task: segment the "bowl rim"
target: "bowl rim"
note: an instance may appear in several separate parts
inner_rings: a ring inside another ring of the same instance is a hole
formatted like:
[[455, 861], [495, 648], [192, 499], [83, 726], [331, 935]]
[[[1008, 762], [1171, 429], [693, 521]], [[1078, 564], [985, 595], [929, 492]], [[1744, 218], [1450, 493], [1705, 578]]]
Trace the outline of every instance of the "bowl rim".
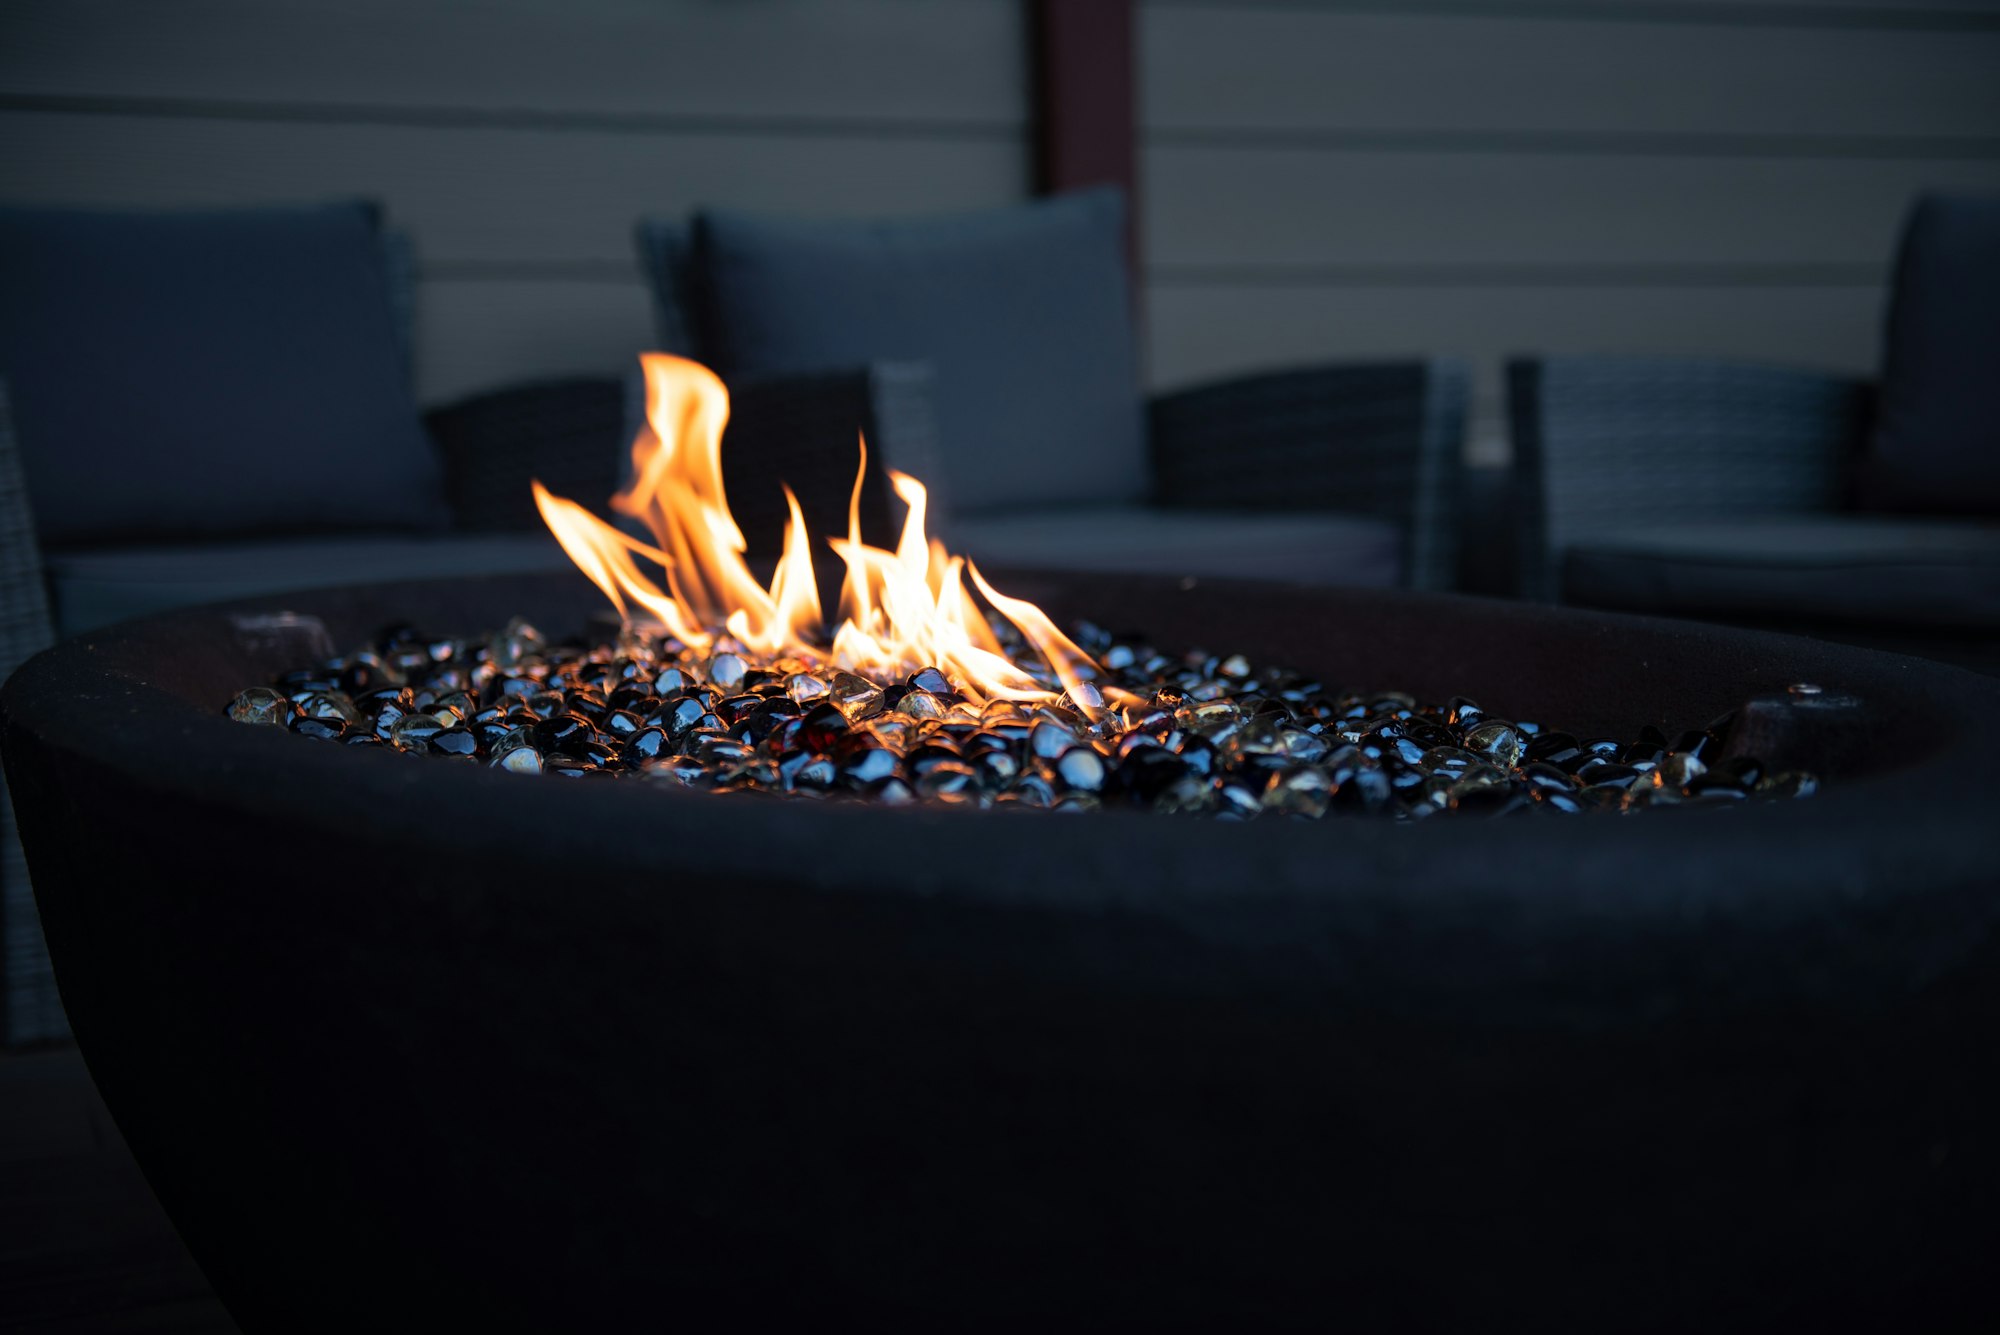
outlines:
[[[1916, 767], [1827, 784], [1812, 800], [1715, 811], [1651, 810], [1636, 816], [1398, 822], [1365, 817], [1235, 823], [1110, 810], [1083, 815], [813, 802], [686, 791], [655, 783], [535, 783], [468, 764], [419, 764], [355, 748], [307, 746], [280, 730], [232, 723], [216, 701], [198, 703], [156, 669], [163, 652], [209, 657], [249, 619], [281, 609], [307, 617], [350, 614], [357, 605], [448, 599], [477, 585], [500, 591], [546, 576], [499, 576], [344, 586], [241, 599], [132, 620], [62, 642], [27, 662], [0, 691], [0, 716], [12, 780], [18, 733], [135, 785], [235, 810], [242, 819], [290, 822], [304, 834], [393, 844], [434, 834], [439, 813], [475, 804], [500, 829], [522, 829], [549, 818], [600, 834], [605, 869], [698, 878], [789, 874], [832, 891], [962, 895], [1066, 911], [1160, 913], [1197, 906], [1278, 904], [1330, 893], [1389, 898], [1418, 883], [1499, 913], [1588, 894], [1609, 879], [1625, 881], [1624, 910], [1652, 908], [1669, 919], [1725, 911], [1740, 891], [1746, 849], [1778, 854], [1757, 869], [1765, 909], [1886, 869], [1855, 854], [1895, 832], [1897, 880], [1959, 882], [1988, 804], [1974, 781], [2000, 745], [2000, 681], [1947, 665], [1764, 632], [1454, 595], [1313, 589], [1348, 606], [1399, 607], [1413, 617], [1515, 616], [1527, 634], [1551, 625], [1588, 626], [1622, 636], [1669, 633], [1692, 644], [1747, 643], [1774, 647], [1907, 689], [1916, 707], [1958, 706], [1961, 726]], [[1097, 831], [1059, 841], [1090, 885], [1037, 874], [1039, 835], [1050, 821]], [[865, 871], [798, 854], [825, 840], [874, 841], [900, 852]], [[1302, 585], [1204, 580], [1203, 597], [1301, 596]], [[1533, 882], [1492, 872], [1537, 858], [1544, 874]], [[1226, 886], [1209, 874], [1219, 859], [1235, 859], [1246, 874]], [[966, 840], [982, 841], [979, 858], [962, 857]], [[1675, 874], [1659, 875], [1659, 858], [1671, 855]]]

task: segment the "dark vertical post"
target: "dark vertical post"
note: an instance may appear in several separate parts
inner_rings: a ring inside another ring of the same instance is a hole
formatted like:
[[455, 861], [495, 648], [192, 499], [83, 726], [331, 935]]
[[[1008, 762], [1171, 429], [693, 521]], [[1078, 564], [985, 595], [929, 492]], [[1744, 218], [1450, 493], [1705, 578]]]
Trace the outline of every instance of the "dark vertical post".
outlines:
[[1139, 289], [1139, 247], [1136, 138], [1135, 25], [1133, 0], [1028, 0], [1034, 92], [1036, 190], [1044, 194], [1091, 185], [1111, 184], [1123, 187], [1127, 198], [1127, 252], [1136, 296]]

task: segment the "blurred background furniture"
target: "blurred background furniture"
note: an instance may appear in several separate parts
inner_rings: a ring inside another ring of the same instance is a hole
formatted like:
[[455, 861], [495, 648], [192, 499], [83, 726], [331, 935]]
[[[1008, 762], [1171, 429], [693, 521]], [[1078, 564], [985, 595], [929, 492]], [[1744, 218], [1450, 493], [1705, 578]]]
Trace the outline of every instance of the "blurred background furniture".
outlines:
[[1794, 630], [2000, 670], [2000, 386], [1993, 355], [2000, 346], [2000, 198], [1928, 196], [1912, 209], [1900, 252], [1881, 381], [1710, 359], [1563, 357], [1516, 360], [1509, 367], [1521, 580], [1526, 595], [1595, 606]]
[[[971, 556], [992, 565], [1213, 576], [1263, 576], [1327, 584], [1447, 588], [1455, 575], [1456, 485], [1467, 395], [1465, 368], [1449, 358], [1345, 365], [1246, 376], [1145, 399], [1141, 393], [1124, 253], [1125, 205], [1116, 190], [1098, 189], [983, 213], [873, 221], [777, 218], [709, 209], [690, 220], [643, 218], [636, 232], [661, 344], [714, 366], [725, 378], [802, 374], [833, 366], [921, 361], [931, 370], [937, 429], [916, 440], [874, 440], [889, 465], [914, 474], [930, 488], [934, 528]], [[747, 465], [741, 440], [730, 451]]]
[[155, 212], [0, 208], [0, 277], [9, 298], [0, 312], [0, 368], [12, 385], [18, 442], [58, 634], [189, 603], [349, 580], [561, 568], [562, 553], [549, 539], [455, 532], [439, 455], [424, 431], [409, 380], [413, 316], [408, 241], [382, 229], [375, 204], [350, 201], [274, 208]]

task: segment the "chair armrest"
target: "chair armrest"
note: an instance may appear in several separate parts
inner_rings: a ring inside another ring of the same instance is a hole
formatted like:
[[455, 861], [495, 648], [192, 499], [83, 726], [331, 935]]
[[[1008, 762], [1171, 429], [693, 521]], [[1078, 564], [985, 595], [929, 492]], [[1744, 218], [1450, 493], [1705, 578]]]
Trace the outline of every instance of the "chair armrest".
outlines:
[[530, 479], [539, 479], [554, 492], [600, 506], [618, 486], [621, 455], [629, 438], [624, 429], [623, 390], [615, 377], [531, 383], [479, 394], [426, 414], [425, 422], [440, 450], [454, 529], [467, 532], [538, 531], [543, 527], [530, 493]]
[[1528, 597], [1555, 597], [1557, 564], [1564, 547], [1593, 533], [1687, 519], [1818, 512], [1841, 506], [1872, 408], [1872, 388], [1856, 377], [1714, 359], [1610, 357], [1560, 357], [1511, 360], [1507, 369], [1516, 505], [1521, 521], [1522, 587]]
[[[0, 776], [0, 1046], [63, 1038], [69, 1027], [57, 991], [4, 778]], [[12, 427], [5, 384], [0, 381], [0, 682], [30, 657], [51, 645], [54, 639], [37, 538]]]
[[53, 644], [52, 623], [35, 525], [13, 427], [6, 383], [0, 380], [0, 682], [28, 658]]
[[1404, 530], [1406, 582], [1421, 588], [1450, 588], [1455, 576], [1457, 482], [1468, 384], [1464, 366], [1449, 360], [1329, 366], [1246, 377], [1157, 396], [1150, 404], [1150, 432], [1158, 503], [1175, 507], [1344, 512], [1395, 521]]

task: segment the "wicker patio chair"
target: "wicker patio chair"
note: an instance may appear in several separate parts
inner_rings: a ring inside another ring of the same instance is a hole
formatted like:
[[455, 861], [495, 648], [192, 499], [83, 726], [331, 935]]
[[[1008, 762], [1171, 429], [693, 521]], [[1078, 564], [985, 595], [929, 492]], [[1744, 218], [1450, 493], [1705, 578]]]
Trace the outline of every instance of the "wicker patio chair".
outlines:
[[1512, 360], [1507, 370], [1523, 594], [1545, 601], [1564, 597], [1564, 558], [1589, 540], [1656, 526], [1721, 519], [1830, 514], [1844, 504], [1853, 461], [1865, 434], [1871, 387], [1858, 378], [1715, 359], [1578, 356]]
[[1462, 444], [1468, 388], [1467, 369], [1454, 359], [1338, 365], [1248, 376], [1155, 396], [1147, 404], [1157, 503], [1165, 507], [1276, 512], [1341, 512], [1393, 521], [1403, 531], [1405, 584], [1420, 589], [1446, 589], [1455, 584]]
[[1743, 624], [1840, 640], [2000, 672], [2000, 522], [1991, 517], [1857, 509], [1852, 493], [1878, 396], [1874, 384], [1854, 377], [1719, 361], [1567, 357], [1513, 362], [1509, 374], [1515, 457], [1514, 508], [1522, 520], [1522, 588], [1533, 597], [1615, 609]]

